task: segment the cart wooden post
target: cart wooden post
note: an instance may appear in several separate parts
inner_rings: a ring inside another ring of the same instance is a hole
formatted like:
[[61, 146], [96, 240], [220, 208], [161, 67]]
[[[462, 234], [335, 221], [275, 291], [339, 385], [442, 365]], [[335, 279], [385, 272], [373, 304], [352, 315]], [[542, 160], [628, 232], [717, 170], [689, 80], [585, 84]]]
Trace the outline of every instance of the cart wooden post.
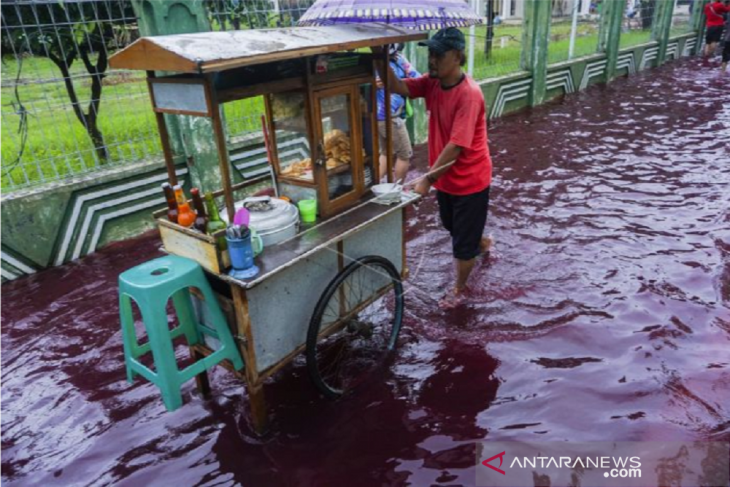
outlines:
[[385, 118], [386, 146], [385, 150], [386, 154], [387, 182], [393, 182], [393, 142], [392, 135], [393, 129], [392, 124], [391, 101], [391, 90], [389, 89], [390, 83], [389, 79], [390, 75], [390, 71], [389, 67], [390, 61], [389, 46], [386, 44], [383, 54], [383, 73], [381, 74], [385, 88], [384, 106]]
[[155, 116], [163, 152], [163, 156], [165, 161], [168, 177], [169, 184], [173, 186], [177, 184], [177, 178], [175, 170], [175, 166], [166, 123], [162, 112], [155, 110], [153, 94], [151, 82], [156, 76], [154, 71], [148, 69], [147, 74], [147, 83]]
[[254, 342], [251, 330], [250, 316], [248, 306], [248, 301], [244, 290], [237, 286], [231, 287], [236, 319], [236, 329], [238, 336], [243, 338], [243, 342], [239, 341], [239, 348], [245, 364], [245, 378], [248, 390], [253, 428], [257, 434], [262, 435], [268, 431], [268, 420], [262, 381], [255, 366], [256, 362], [255, 351], [252, 346]]

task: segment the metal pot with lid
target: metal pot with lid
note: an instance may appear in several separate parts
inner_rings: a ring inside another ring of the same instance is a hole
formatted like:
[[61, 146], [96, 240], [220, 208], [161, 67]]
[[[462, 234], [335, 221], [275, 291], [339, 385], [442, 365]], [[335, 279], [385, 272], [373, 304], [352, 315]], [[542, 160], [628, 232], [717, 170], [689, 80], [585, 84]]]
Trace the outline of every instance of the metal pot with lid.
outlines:
[[[264, 247], [276, 244], [293, 237], [297, 234], [299, 219], [299, 213], [295, 206], [281, 199], [266, 196], [262, 197], [251, 197], [235, 203], [236, 211], [244, 207], [249, 210], [250, 216], [249, 226], [254, 228], [263, 241]], [[224, 208], [221, 212], [221, 217], [225, 222], [229, 222], [227, 212]]]

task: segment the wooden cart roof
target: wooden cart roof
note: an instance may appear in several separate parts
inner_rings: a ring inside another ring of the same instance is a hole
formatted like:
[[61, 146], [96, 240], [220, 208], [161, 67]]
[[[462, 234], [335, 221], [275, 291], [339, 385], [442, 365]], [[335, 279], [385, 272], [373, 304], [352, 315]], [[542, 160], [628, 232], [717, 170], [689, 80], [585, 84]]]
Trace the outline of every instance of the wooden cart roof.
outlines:
[[206, 73], [318, 54], [425, 39], [428, 34], [381, 23], [366, 23], [316, 27], [297, 27], [281, 29], [244, 30], [238, 31], [198, 33], [151, 37], [143, 37], [110, 58], [110, 66], [116, 69], [159, 70], [186, 73]]

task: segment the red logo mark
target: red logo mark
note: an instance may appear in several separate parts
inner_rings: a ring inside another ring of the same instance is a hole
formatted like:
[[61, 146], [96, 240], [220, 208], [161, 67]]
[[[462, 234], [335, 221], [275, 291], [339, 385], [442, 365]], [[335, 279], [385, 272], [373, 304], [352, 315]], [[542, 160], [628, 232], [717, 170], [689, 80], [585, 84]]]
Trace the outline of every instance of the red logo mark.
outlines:
[[505, 471], [502, 470], [489, 464], [492, 460], [499, 458], [500, 462], [499, 467], [501, 467], [503, 462], [503, 456], [504, 456], [506, 452], [503, 452], [490, 458], [482, 462], [482, 466], [483, 465], [496, 471], [502, 474], [502, 475], [506, 475]]

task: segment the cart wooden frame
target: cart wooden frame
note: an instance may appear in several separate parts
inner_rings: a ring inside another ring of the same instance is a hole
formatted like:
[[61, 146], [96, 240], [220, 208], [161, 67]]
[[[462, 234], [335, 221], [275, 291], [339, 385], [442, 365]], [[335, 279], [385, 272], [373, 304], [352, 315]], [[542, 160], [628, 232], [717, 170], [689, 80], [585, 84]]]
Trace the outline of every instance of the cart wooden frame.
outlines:
[[[170, 184], [178, 184], [165, 115], [191, 115], [210, 119], [215, 137], [221, 176], [221, 189], [213, 194], [223, 197], [228, 215], [234, 214], [234, 192], [267, 179], [262, 176], [233, 185], [221, 105], [228, 102], [265, 95], [268, 132], [276, 138], [268, 95], [298, 90], [305, 92], [308, 135], [313, 159], [319, 155], [316, 142], [323, 135], [317, 132], [317, 96], [328, 91], [349, 93], [354, 147], [362, 147], [362, 130], [354, 88], [356, 84], [371, 84], [372, 103], [376, 106], [375, 87], [376, 62], [387, 62], [388, 45], [425, 39], [427, 34], [383, 24], [360, 24], [323, 27], [201, 33], [142, 38], [110, 58], [112, 68], [145, 70], [153, 109], [155, 113]], [[230, 363], [221, 364], [247, 383], [254, 430], [261, 434], [268, 428], [263, 381], [291, 362], [304, 348], [301, 318], [317, 299], [312, 300], [351, 260], [368, 255], [382, 255], [392, 262], [402, 278], [407, 275], [405, 244], [405, 211], [419, 197], [410, 195], [392, 206], [379, 205], [368, 196], [359, 172], [355, 170], [352, 176], [357, 198], [350, 196], [324, 205], [322, 212], [326, 217], [293, 238], [265, 250], [257, 262], [262, 272], [250, 280], [233, 279], [224, 272], [229, 263], [227, 253], [217, 248], [215, 235], [203, 235], [167, 221], [162, 211], [155, 213], [166, 250], [198, 261], [203, 265], [227, 316], [245, 364], [244, 370], [235, 371]], [[216, 76], [242, 69], [305, 58], [306, 68], [302, 76], [240, 84], [222, 89], [216, 89]], [[370, 55], [369, 65], [320, 74], [312, 74], [311, 65], [316, 55], [383, 46], [382, 59]], [[393, 167], [392, 127], [390, 109], [390, 92], [385, 90], [387, 163], [389, 178]], [[196, 358], [211, 354], [211, 344], [191, 346], [191, 351]], [[205, 395], [209, 394], [208, 376], [204, 373], [196, 377], [199, 390]], [[270, 159], [278, 177], [282, 178], [274, 139]], [[377, 157], [377, 121], [373, 117], [370, 128]], [[389, 290], [385, 286], [369, 298], [373, 301]], [[373, 161], [374, 181], [380, 180], [377, 161]], [[292, 306], [275, 305], [288, 295]], [[301, 315], [298, 320], [292, 317], [292, 309]], [[361, 162], [356, 154], [354, 168]], [[322, 166], [314, 166], [317, 171], [327, 170]], [[320, 194], [327, 189], [318, 187]]]

